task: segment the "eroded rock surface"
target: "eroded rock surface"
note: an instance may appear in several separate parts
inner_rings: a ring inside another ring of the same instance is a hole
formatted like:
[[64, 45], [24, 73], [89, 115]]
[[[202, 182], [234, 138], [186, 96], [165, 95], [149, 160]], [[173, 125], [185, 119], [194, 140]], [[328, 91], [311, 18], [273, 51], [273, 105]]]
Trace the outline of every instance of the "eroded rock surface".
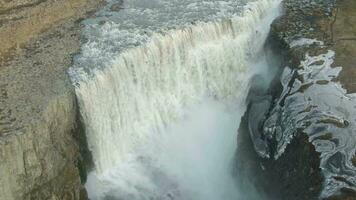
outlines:
[[72, 64], [72, 55], [79, 51], [80, 43], [80, 25], [78, 20], [87, 16], [88, 12], [93, 10], [99, 6], [101, 1], [87, 0], [62, 0], [56, 1], [46, 0], [7, 1], [1, 0], [0, 5], [0, 110], [0, 200], [37, 199], [57, 199], [64, 200], [85, 198], [85, 193], [80, 178], [80, 149], [76, 138], [81, 138], [77, 122], [77, 110], [74, 91], [65, 70]]
[[[270, 194], [281, 194], [276, 198], [287, 199], [356, 199], [356, 167], [355, 163], [356, 147], [356, 107], [355, 82], [356, 52], [354, 39], [356, 32], [356, 2], [343, 0], [336, 1], [332, 0], [319, 1], [315, 0], [284, 0], [285, 14], [272, 25], [272, 37], [280, 47], [275, 49], [277, 53], [283, 55], [285, 60], [279, 81], [271, 86], [269, 94], [275, 98], [270, 104], [266, 105], [265, 101], [257, 100], [261, 97], [251, 97], [249, 112], [248, 116], [254, 115], [255, 110], [266, 110], [262, 118], [247, 117], [246, 124], [241, 126], [241, 132], [245, 132], [247, 127], [254, 149], [253, 153], [245, 147], [239, 147], [247, 155], [238, 154], [242, 160], [250, 159], [248, 155], [256, 160], [248, 162], [259, 167], [243, 164], [239, 165], [241, 170], [256, 171], [262, 177], [269, 179], [275, 179], [276, 184], [268, 189]], [[264, 189], [268, 188], [268, 180], [258, 186]], [[243, 133], [238, 137], [243, 138]]]

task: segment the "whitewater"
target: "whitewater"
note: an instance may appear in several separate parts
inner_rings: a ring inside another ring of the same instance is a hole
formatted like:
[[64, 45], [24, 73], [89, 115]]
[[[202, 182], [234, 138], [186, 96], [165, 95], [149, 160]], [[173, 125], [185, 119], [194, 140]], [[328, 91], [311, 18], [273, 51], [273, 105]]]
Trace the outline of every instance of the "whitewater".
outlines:
[[245, 102], [251, 77], [260, 73], [269, 82], [273, 74], [264, 51], [264, 44], [268, 35], [270, 23], [280, 14], [279, 8], [280, 0], [237, 1], [233, 0], [214, 1], [208, 0], [132, 0], [122, 3], [120, 11], [116, 12], [109, 9], [116, 2], [112, 1], [93, 18], [84, 22], [86, 40], [69, 73], [75, 86], [82, 119], [85, 126], [89, 147], [94, 159], [94, 170], [89, 174], [86, 186], [90, 199], [95, 200], [107, 199], [128, 200], [161, 200], [165, 199], [188, 200], [222, 200], [245, 199], [261, 199], [253, 190], [240, 192], [235, 182], [237, 177], [232, 175], [238, 126], [246, 108]]

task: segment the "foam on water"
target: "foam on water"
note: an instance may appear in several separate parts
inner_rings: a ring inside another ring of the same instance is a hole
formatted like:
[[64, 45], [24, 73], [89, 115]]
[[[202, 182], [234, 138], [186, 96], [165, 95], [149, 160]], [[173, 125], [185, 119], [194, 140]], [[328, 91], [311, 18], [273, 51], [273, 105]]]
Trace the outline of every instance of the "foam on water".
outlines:
[[90, 175], [86, 185], [91, 199], [128, 199], [132, 200], [157, 199], [182, 199], [187, 200], [212, 199], [233, 199], [238, 196], [230, 171], [230, 163], [236, 146], [235, 142], [238, 120], [245, 109], [244, 100], [247, 93], [249, 79], [257, 70], [250, 68], [251, 62], [261, 56], [261, 51], [269, 30], [269, 25], [278, 14], [279, 0], [261, 0], [250, 2], [242, 7], [243, 3], [235, 1], [197, 1], [193, 0], [175, 1], [162, 0], [158, 1], [133, 0], [122, 5], [124, 9], [117, 13], [105, 11], [100, 12], [94, 21], [86, 21], [86, 35], [89, 41], [83, 46], [82, 53], [76, 58], [74, 67], [69, 71], [75, 84], [80, 110], [86, 129], [89, 146], [94, 158], [95, 170]]
[[238, 196], [238, 192], [231, 174], [231, 166], [236, 146], [236, 132], [241, 112], [228, 110], [226, 106], [213, 100], [206, 100], [203, 104], [194, 106], [187, 110], [182, 121], [176, 124], [169, 125], [163, 134], [155, 134], [148, 142], [137, 148], [136, 153], [103, 176], [99, 176], [95, 173], [90, 174], [87, 186], [90, 196], [95, 199], [99, 199], [103, 196], [108, 195], [125, 199], [169, 199], [200, 200], [233, 199]]

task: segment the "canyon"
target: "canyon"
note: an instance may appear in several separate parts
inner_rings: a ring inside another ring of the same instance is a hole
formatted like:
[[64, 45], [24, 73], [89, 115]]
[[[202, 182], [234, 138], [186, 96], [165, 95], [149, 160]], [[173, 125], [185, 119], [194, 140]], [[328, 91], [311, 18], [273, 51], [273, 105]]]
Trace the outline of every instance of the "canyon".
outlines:
[[[270, 88], [262, 92], [258, 87], [254, 88], [253, 83], [247, 101], [250, 105], [242, 118], [238, 136], [236, 129], [237, 150], [236, 154], [238, 174], [244, 174], [255, 186], [257, 190], [273, 199], [306, 199], [351, 200], [356, 199], [355, 185], [356, 161], [356, 144], [354, 110], [355, 74], [356, 2], [344, 0], [283, 0], [282, 5], [282, 16], [273, 21], [267, 40], [269, 46], [281, 61], [279, 74], [271, 84]], [[125, 2], [119, 1], [108, 5], [101, 1], [89, 0], [40, 0], [12, 1], [0, 0], [0, 192], [0, 200], [37, 199], [88, 199], [85, 183], [89, 172], [96, 167], [103, 171], [117, 163], [109, 161], [114, 156], [110, 150], [102, 151], [108, 144], [102, 142], [97, 146], [93, 146], [93, 131], [102, 124], [109, 124], [107, 134], [116, 125], [112, 122], [96, 123], [96, 115], [83, 116], [83, 108], [90, 108], [92, 101], [86, 102], [78, 97], [78, 87], [82, 98], [93, 95], [104, 96], [104, 93], [94, 93], [96, 85], [81, 83], [82, 77], [73, 77], [78, 72], [69, 69], [82, 61], [79, 54], [83, 52], [83, 45], [96, 39], [97, 35], [85, 35], [85, 20], [99, 19], [97, 24], [105, 27], [105, 21], [99, 21], [107, 16], [97, 13], [104, 6], [112, 12], [120, 13], [125, 7]], [[274, 115], [283, 120], [281, 109], [287, 112], [292, 109], [292, 118], [287, 118], [283, 121], [298, 121], [299, 111], [311, 111], [316, 107], [327, 110], [319, 102], [327, 104], [330, 96], [323, 97], [327, 100], [317, 100], [316, 95], [324, 85], [338, 90], [327, 89], [341, 102], [332, 113], [337, 117], [324, 119], [311, 123], [327, 124], [331, 129], [330, 133], [315, 134], [311, 131], [302, 131], [306, 124], [283, 125], [279, 127], [267, 125], [282, 123], [274, 121]], [[218, 27], [218, 33], [209, 35], [207, 31], [200, 32], [199, 26], [191, 22], [192, 33], [205, 35], [206, 43], [219, 37], [219, 33], [234, 36], [230, 23], [215, 24], [204, 29], [211, 31]], [[220, 57], [229, 55], [236, 43], [226, 44], [223, 54], [205, 54], [218, 61]], [[289, 98], [300, 101], [303, 108], [294, 109], [293, 103], [280, 103], [280, 107], [270, 102], [279, 102]], [[312, 66], [316, 67], [329, 63], [326, 71], [322, 71], [322, 78], [308, 70]], [[160, 48], [170, 48], [169, 39], [159, 35], [154, 39], [167, 42], [158, 43]], [[254, 102], [257, 110], [265, 109], [265, 115], [261, 118], [249, 114], [254, 108]], [[261, 129], [254, 127], [258, 122], [262, 122], [267, 131], [261, 131], [264, 135], [261, 140], [259, 133], [251, 131]], [[220, 83], [213, 74], [209, 80], [217, 83], [210, 88], [225, 88], [225, 84]], [[308, 103], [300, 100], [305, 96], [316, 99], [312, 106], [304, 108]], [[188, 103], [196, 99], [183, 92], [181, 98]], [[123, 65], [135, 57], [126, 54], [126, 58], [118, 61]], [[225, 90], [212, 90], [216, 98], [220, 98]], [[121, 76], [128, 82], [140, 75], [137, 70], [135, 76]], [[110, 95], [102, 106], [108, 105], [108, 113], [116, 104], [109, 105]], [[246, 31], [258, 39], [263, 32]], [[328, 151], [327, 146], [333, 143], [339, 151]], [[138, 128], [133, 124], [126, 129], [121, 125], [116, 128], [127, 130]], [[161, 112], [176, 112], [177, 107], [168, 108]], [[151, 57], [160, 55], [159, 48], [155, 48]], [[169, 33], [171, 38], [179, 38], [181, 33]], [[206, 83], [202, 81], [199, 86], [188, 89], [194, 91]], [[184, 49], [189, 47], [176, 42], [177, 47]], [[233, 78], [225, 76], [226, 80], [233, 85]], [[293, 73], [300, 73], [301, 79], [295, 79]], [[103, 80], [102, 92], [108, 92], [106, 87]], [[194, 34], [187, 34], [183, 38], [194, 38]], [[144, 99], [137, 90], [136, 99]], [[283, 130], [288, 128], [299, 133], [291, 133]], [[108, 56], [102, 52], [95, 52], [103, 57]], [[160, 108], [167, 104], [168, 100], [160, 104]], [[137, 80], [132, 82], [132, 89], [137, 84]], [[118, 149], [114, 149], [116, 155], [122, 152]], [[262, 98], [254, 96], [254, 90]], [[135, 55], [144, 54], [138, 50]], [[162, 62], [158, 59], [152, 65]], [[159, 95], [163, 94], [153, 93], [149, 96]], [[143, 109], [147, 104], [139, 104]], [[157, 109], [152, 109], [150, 113], [155, 113]], [[283, 131], [277, 134], [278, 127]], [[228, 62], [236, 63], [232, 58]], [[200, 77], [192, 75], [190, 79]], [[132, 61], [131, 65], [140, 64]], [[114, 94], [121, 92], [114, 89]], [[257, 40], [261, 46], [263, 41]], [[122, 50], [120, 45], [116, 50]], [[202, 50], [200, 56], [205, 56]], [[87, 62], [93, 65], [99, 63]], [[122, 70], [119, 74], [127, 73]], [[152, 84], [147, 80], [146, 85]], [[114, 70], [108, 74], [115, 74]], [[120, 118], [114, 114], [113, 118]], [[107, 159], [94, 159], [99, 157]], [[102, 101], [96, 103], [101, 105]]]

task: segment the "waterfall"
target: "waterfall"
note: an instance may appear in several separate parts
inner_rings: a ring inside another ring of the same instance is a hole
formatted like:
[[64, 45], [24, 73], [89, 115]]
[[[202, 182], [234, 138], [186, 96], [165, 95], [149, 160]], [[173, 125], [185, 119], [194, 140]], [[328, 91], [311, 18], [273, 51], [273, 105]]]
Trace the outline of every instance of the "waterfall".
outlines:
[[[177, 154], [168, 154], [158, 157], [167, 149], [166, 145], [175, 146], [171, 143], [178, 140], [185, 142], [196, 139], [200, 140], [203, 136], [191, 135], [187, 138], [183, 136], [166, 136], [186, 132], [190, 134], [195, 133], [187, 130], [179, 132], [181, 126], [171, 126], [183, 120], [183, 126], [192, 126], [186, 120], [195, 121], [198, 111], [194, 114], [186, 110], [194, 110], [200, 107], [204, 109], [211, 107], [214, 111], [201, 114], [213, 122], [220, 120], [214, 117], [208, 118], [214, 113], [220, 116], [223, 124], [235, 116], [237, 121], [239, 115], [232, 114], [222, 115], [220, 111], [233, 110], [241, 114], [245, 108], [244, 101], [248, 88], [248, 81], [256, 70], [251, 67], [254, 60], [258, 59], [269, 30], [269, 25], [278, 14], [279, 0], [260, 0], [249, 3], [243, 7], [242, 12], [229, 18], [223, 18], [208, 22], [196, 22], [179, 28], [153, 33], [146, 42], [137, 46], [123, 50], [106, 62], [105, 66], [91, 73], [80, 72], [74, 69], [76, 92], [87, 135], [89, 146], [94, 158], [95, 170], [89, 177], [88, 190], [95, 190], [112, 188], [116, 193], [125, 194], [127, 199], [150, 199], [148, 194], [164, 189], [162, 185], [172, 188], [180, 187], [179, 177], [171, 177], [169, 170], [162, 170], [166, 166], [158, 161], [164, 159], [169, 155], [177, 156]], [[236, 134], [236, 127], [234, 126], [230, 135], [226, 141], [233, 141]], [[174, 193], [156, 199], [169, 199], [181, 195]], [[182, 199], [205, 199], [193, 195]], [[152, 179], [165, 183], [152, 184]], [[235, 147], [231, 146], [228, 152], [233, 152]], [[103, 198], [101, 195], [93, 196], [91, 198]], [[137, 194], [140, 190], [144, 197]], [[202, 132], [210, 132], [204, 128]], [[209, 156], [215, 154], [209, 151]], [[114, 189], [108, 185], [115, 185]], [[149, 171], [150, 175], [144, 175]]]

